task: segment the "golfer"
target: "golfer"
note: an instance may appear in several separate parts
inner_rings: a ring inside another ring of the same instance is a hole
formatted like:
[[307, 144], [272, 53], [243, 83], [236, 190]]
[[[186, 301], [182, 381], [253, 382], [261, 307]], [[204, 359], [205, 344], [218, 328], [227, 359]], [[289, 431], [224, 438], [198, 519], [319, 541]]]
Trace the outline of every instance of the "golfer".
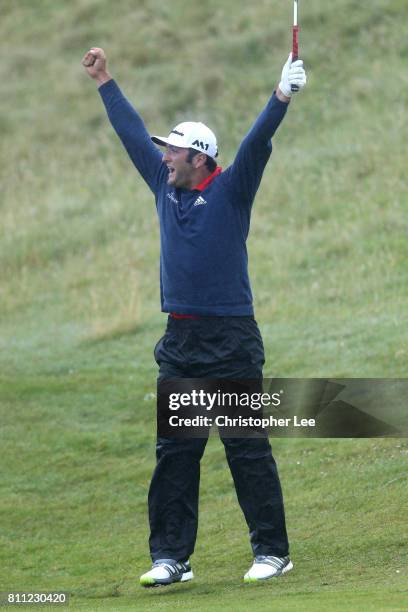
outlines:
[[[271, 139], [285, 115], [292, 95], [291, 85], [297, 85], [298, 92], [306, 85], [306, 76], [301, 59], [292, 63], [290, 55], [283, 68], [279, 85], [241, 144], [233, 163], [224, 170], [217, 165], [218, 147], [214, 133], [202, 122], [188, 121], [176, 125], [167, 136], [150, 136], [140, 116], [125, 97], [107, 69], [105, 52], [99, 48], [91, 48], [81, 62], [97, 85], [109, 118], [133, 163], [155, 196], [160, 226], [160, 283], [162, 312], [169, 313], [166, 332], [155, 347], [155, 358], [159, 366], [159, 381], [171, 378], [262, 379], [264, 352], [262, 340], [254, 315], [248, 271], [247, 239], [253, 202], [272, 149]], [[156, 449], [157, 461], [149, 492], [150, 549], [153, 567], [139, 579], [144, 587], [163, 585], [191, 580], [193, 575], [189, 560], [194, 550], [197, 531], [200, 464], [207, 440], [202, 438], [172, 439], [158, 436]], [[254, 561], [244, 577], [244, 581], [259, 581], [282, 575], [291, 569], [282, 495], [277, 469], [266, 434], [262, 437], [222, 438], [238, 499], [248, 525]]]

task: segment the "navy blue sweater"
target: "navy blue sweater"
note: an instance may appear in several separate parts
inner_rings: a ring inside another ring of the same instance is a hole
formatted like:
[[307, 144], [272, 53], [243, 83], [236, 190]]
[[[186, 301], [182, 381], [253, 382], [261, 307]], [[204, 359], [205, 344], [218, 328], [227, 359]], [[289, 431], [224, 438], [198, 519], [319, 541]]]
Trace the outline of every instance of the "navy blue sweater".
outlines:
[[114, 80], [110, 80], [99, 88], [100, 93], [110, 120], [126, 149], [132, 161], [155, 196], [160, 225], [161, 252], [160, 267], [161, 307], [164, 312], [210, 316], [244, 316], [253, 314], [252, 294], [248, 274], [248, 259], [246, 241], [249, 232], [251, 208], [262, 177], [263, 171], [272, 151], [271, 139], [284, 116], [288, 105], [280, 101], [274, 94], [241, 144], [234, 161], [227, 169], [216, 176], [202, 191], [182, 189], [167, 185], [168, 171], [162, 160], [162, 154], [152, 142], [141, 118], [124, 96]]

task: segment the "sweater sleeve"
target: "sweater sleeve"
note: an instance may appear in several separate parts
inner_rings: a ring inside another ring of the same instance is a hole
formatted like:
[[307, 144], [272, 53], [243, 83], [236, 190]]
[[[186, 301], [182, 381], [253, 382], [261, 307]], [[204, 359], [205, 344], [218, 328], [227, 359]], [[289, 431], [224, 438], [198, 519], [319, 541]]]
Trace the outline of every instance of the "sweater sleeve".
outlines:
[[236, 195], [236, 201], [240, 202], [242, 206], [250, 208], [259, 186], [264, 170], [272, 151], [272, 144], [271, 140], [286, 113], [288, 104], [280, 101], [274, 93], [242, 142], [233, 163], [225, 172], [230, 188]]
[[164, 167], [162, 163], [162, 155], [153, 143], [140, 116], [123, 94], [115, 81], [111, 79], [100, 87], [99, 91], [111, 123], [122, 142], [133, 163], [154, 194], [156, 194], [161, 180], [164, 175]]

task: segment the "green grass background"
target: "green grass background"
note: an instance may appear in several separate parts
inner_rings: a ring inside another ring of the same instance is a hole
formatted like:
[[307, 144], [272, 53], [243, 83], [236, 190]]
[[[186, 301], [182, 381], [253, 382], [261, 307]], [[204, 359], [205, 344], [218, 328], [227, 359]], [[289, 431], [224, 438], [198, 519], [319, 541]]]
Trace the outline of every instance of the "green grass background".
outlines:
[[[195, 582], [149, 593], [138, 588], [137, 577], [149, 567], [146, 497], [154, 462], [155, 366], [152, 350], [163, 329], [166, 317], [159, 312], [157, 219], [151, 195], [133, 168], [108, 122], [94, 84], [85, 74], [79, 62], [90, 46], [102, 46], [108, 54], [109, 68], [152, 132], [165, 133], [179, 120], [196, 119], [210, 123], [219, 137], [221, 166], [229, 165], [240, 141], [274, 89], [290, 47], [292, 2], [225, 0], [201, 2], [145, 0], [2, 0], [0, 7], [0, 213], [0, 441], [1, 447], [0, 514], [0, 590], [67, 589], [73, 609], [184, 610], [407, 610], [407, 442], [403, 440], [276, 440], [273, 444], [283, 483], [295, 571], [279, 581], [245, 586], [241, 580], [251, 561], [251, 551], [220, 441], [210, 440], [203, 462], [199, 535], [194, 560]], [[293, 103], [274, 141], [275, 148], [256, 200], [249, 243], [250, 267], [257, 316], [268, 356], [264, 375], [288, 377], [406, 377], [408, 368], [407, 191], [408, 9], [405, 0], [374, 0], [368, 2], [310, 0], [301, 4], [301, 53], [308, 71], [308, 86]]]

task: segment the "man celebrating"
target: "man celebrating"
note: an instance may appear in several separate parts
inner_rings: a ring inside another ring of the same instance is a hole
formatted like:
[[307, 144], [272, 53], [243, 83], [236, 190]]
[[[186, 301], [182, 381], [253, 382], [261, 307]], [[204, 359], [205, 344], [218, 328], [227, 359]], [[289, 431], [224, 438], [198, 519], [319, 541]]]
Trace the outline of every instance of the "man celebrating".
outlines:
[[[291, 54], [284, 66], [278, 87], [242, 142], [233, 163], [225, 171], [217, 165], [218, 145], [214, 134], [204, 123], [187, 121], [176, 126], [167, 137], [150, 136], [141, 118], [125, 97], [107, 70], [105, 52], [99, 48], [92, 48], [81, 60], [87, 72], [97, 83], [110, 120], [134, 164], [154, 194], [160, 225], [161, 254], [160, 261], [161, 311], [169, 313], [166, 332], [155, 347], [155, 358], [159, 366], [159, 382], [170, 378], [261, 379], [264, 360], [263, 343], [254, 315], [248, 272], [247, 240], [252, 205], [272, 148], [271, 139], [287, 111], [293, 89], [299, 91], [306, 85], [306, 78], [302, 60], [292, 61]], [[207, 438], [173, 439], [158, 435], [156, 448], [157, 462], [149, 492], [150, 549], [153, 567], [139, 579], [145, 588], [191, 580], [193, 576], [189, 559], [194, 550], [197, 530], [200, 464]], [[259, 581], [282, 575], [291, 569], [282, 495], [277, 469], [266, 434], [260, 437], [222, 438], [238, 499], [249, 528], [254, 562], [244, 577], [244, 581]], [[153, 143], [165, 148], [163, 155]]]

